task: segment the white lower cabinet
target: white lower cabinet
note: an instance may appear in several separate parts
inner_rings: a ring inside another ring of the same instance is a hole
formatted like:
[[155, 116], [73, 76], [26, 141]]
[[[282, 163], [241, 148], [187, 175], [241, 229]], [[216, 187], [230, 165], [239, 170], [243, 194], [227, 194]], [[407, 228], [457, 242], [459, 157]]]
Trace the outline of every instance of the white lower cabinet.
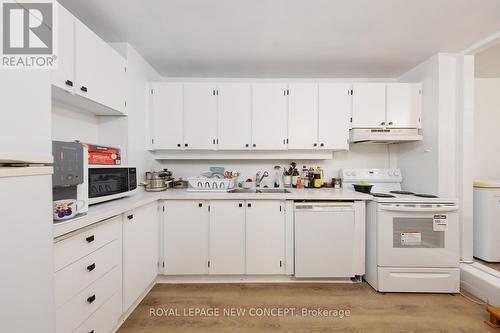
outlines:
[[255, 200], [246, 202], [246, 273], [267, 275], [274, 274], [284, 274], [285, 242], [285, 224], [284, 201], [274, 200]]
[[257, 200], [253, 201], [235, 200], [218, 200], [204, 201], [182, 200], [170, 200], [165, 202], [164, 233], [164, 275], [240, 275], [247, 274], [264, 275], [285, 274], [285, 202], [278, 200]]
[[156, 201], [150, 204], [137, 208], [122, 215], [123, 217], [123, 312], [127, 311], [144, 292], [155, 279], [158, 273], [159, 241], [159, 221], [158, 204]]
[[78, 328], [74, 333], [111, 333], [117, 325], [117, 321], [116, 319], [120, 317], [122, 313], [122, 293], [118, 291], [103, 305], [95, 312], [80, 326]]
[[208, 274], [208, 244], [209, 220], [208, 201], [181, 200], [165, 201], [164, 230], [164, 269], [163, 271], [165, 275], [199, 275]]
[[245, 210], [244, 201], [226, 200], [218, 200], [216, 201], [210, 201], [210, 219], [209, 242], [209, 273], [222, 275], [229, 274], [245, 274]]

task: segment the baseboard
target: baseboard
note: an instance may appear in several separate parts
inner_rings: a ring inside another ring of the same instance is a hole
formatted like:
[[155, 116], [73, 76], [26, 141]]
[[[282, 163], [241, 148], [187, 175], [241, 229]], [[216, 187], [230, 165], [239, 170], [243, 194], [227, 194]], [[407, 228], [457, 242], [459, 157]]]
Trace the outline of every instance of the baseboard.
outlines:
[[250, 275], [219, 275], [215, 276], [207, 275], [186, 275], [174, 276], [160, 275], [156, 278], [157, 283], [166, 284], [195, 284], [200, 283], [213, 284], [224, 283], [228, 284], [251, 283], [354, 283], [351, 279], [347, 278], [333, 279], [298, 279], [292, 276], [282, 275], [258, 275], [254, 276]]
[[465, 263], [460, 264], [461, 278], [461, 288], [481, 300], [493, 306], [500, 306], [500, 272], [499, 272], [479, 263], [465, 264]]
[[111, 332], [116, 333], [118, 330], [120, 328], [130, 315], [137, 307], [142, 301], [145, 297], [157, 283], [155, 279], [134, 303], [119, 319], [117, 324], [114, 330]]

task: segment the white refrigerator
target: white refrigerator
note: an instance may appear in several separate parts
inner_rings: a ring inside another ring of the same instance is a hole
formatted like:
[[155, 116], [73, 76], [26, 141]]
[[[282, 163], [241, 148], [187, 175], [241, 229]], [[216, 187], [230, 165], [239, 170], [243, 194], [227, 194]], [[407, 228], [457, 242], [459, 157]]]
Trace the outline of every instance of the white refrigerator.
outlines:
[[[48, 71], [26, 70], [0, 70], [0, 256], [0, 332], [19, 333], [35, 332], [42, 333], [55, 333], [53, 249], [52, 194], [52, 164], [51, 139], [51, 91]], [[23, 166], [6, 166], [12, 163]]]

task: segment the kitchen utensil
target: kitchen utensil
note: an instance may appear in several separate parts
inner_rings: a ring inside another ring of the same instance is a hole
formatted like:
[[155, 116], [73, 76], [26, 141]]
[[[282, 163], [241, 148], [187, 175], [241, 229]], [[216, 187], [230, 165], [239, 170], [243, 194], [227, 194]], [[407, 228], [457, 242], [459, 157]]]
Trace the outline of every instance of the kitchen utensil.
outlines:
[[169, 188], [173, 187], [173, 181], [172, 172], [167, 169], [162, 170], [164, 171], [156, 171], [146, 172], [146, 180], [140, 184], [145, 186], [145, 190], [149, 192], [156, 192], [163, 191]]
[[372, 189], [373, 185], [357, 184], [353, 184], [354, 189], [358, 192], [370, 194]]
[[292, 186], [292, 177], [290, 175], [286, 175], [283, 177], [284, 181], [283, 179], [284, 185], [284, 187], [289, 188]]

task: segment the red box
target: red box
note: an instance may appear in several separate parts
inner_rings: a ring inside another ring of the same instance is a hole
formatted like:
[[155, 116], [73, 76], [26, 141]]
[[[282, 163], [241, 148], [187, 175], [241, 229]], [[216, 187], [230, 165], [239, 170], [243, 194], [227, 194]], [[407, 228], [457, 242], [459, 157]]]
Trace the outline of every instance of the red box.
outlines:
[[88, 150], [88, 165], [121, 165], [121, 156], [119, 148], [108, 147], [90, 144], [83, 144]]

